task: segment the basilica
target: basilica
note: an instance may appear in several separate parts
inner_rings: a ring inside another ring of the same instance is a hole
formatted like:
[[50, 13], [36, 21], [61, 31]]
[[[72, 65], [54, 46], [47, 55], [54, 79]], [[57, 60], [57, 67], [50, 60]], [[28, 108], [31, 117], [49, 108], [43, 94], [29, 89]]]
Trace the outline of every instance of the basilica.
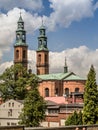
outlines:
[[[69, 72], [68, 70], [68, 67], [65, 59], [65, 64], [63, 73], [49, 73], [49, 50], [47, 46], [47, 42], [46, 29], [43, 23], [39, 29], [38, 43], [38, 47], [36, 51], [36, 73], [37, 75], [40, 79], [39, 83], [39, 87], [38, 88], [41, 96], [46, 97], [50, 97], [65, 96], [70, 97], [76, 94], [77, 95], [83, 95], [85, 82], [86, 81], [85, 79], [78, 76], [73, 72]], [[24, 28], [24, 22], [21, 15], [20, 15], [19, 19], [17, 23], [16, 38], [16, 40], [14, 46], [14, 64], [21, 63], [27, 70], [28, 68], [28, 46], [26, 42], [26, 32]]]

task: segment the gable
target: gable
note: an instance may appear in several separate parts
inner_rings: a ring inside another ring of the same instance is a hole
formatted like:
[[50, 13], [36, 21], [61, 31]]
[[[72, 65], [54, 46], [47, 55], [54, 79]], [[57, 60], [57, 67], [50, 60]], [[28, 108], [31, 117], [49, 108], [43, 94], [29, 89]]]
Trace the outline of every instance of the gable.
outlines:
[[69, 80], [73, 81], [75, 80], [76, 81], [86, 81], [86, 79], [72, 73], [72, 74], [62, 80], [69, 81]]
[[20, 101], [12, 99], [6, 101], [0, 105], [0, 108], [8, 108], [11, 107], [9, 108], [13, 107], [17, 108], [18, 107], [23, 107], [23, 103], [24, 102]]

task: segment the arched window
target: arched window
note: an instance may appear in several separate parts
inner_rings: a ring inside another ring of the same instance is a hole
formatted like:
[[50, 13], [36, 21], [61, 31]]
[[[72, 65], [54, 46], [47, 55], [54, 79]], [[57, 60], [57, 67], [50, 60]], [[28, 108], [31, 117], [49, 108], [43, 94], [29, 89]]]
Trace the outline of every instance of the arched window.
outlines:
[[45, 53], [45, 62], [47, 62], [48, 61], [47, 56]]
[[41, 44], [42, 46], [42, 41], [40, 39], [39, 42], [39, 48], [40, 46]]
[[45, 88], [45, 97], [49, 97], [49, 89], [47, 88]]
[[17, 34], [16, 39], [19, 40], [20, 38], [20, 34]]
[[23, 58], [26, 58], [26, 52], [27, 51], [23, 50]]
[[79, 92], [79, 88], [75, 88], [75, 92], [78, 93]]
[[37, 69], [37, 75], [40, 75], [40, 71], [41, 70]]
[[39, 53], [38, 58], [38, 62], [41, 62], [41, 55]]
[[25, 35], [23, 33], [22, 38], [23, 42], [25, 39]]
[[16, 50], [16, 59], [20, 58], [19, 57], [19, 50]]
[[68, 96], [69, 94], [69, 88], [65, 88], [65, 95]]

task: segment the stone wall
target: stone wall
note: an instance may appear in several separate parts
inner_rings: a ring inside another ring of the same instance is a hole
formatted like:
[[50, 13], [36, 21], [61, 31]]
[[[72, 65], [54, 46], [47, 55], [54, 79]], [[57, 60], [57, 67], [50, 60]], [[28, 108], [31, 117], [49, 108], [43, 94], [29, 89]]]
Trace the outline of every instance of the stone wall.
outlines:
[[42, 127], [34, 128], [25, 128], [25, 130], [98, 130], [98, 125], [88, 126], [84, 125], [86, 126], [72, 126], [68, 127], [70, 126], [66, 127], [52, 127], [46, 128]]
[[24, 126], [2, 126], [1, 128], [0, 126], [0, 130], [24, 130]]
[[34, 127], [26, 128], [22, 126], [4, 126], [0, 127], [0, 130], [98, 130], [98, 125], [95, 125], [91, 126], [78, 126], [64, 127], [51, 127], [47, 128], [41, 127]]

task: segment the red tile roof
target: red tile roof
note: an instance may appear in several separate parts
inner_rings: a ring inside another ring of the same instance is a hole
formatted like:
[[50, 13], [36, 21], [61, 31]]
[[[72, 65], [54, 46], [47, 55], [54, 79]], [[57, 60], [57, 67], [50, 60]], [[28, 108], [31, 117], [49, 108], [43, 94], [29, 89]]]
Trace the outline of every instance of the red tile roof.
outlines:
[[46, 102], [48, 100], [54, 102], [58, 104], [68, 104], [68, 102], [65, 97], [61, 96], [57, 96], [59, 97], [45, 97]]
[[62, 96], [58, 96], [56, 97], [45, 97], [46, 102], [47, 101], [51, 101], [57, 104], [66, 104], [79, 103], [83, 103], [83, 99], [81, 98], [68, 98], [70, 97], [67, 98]]

